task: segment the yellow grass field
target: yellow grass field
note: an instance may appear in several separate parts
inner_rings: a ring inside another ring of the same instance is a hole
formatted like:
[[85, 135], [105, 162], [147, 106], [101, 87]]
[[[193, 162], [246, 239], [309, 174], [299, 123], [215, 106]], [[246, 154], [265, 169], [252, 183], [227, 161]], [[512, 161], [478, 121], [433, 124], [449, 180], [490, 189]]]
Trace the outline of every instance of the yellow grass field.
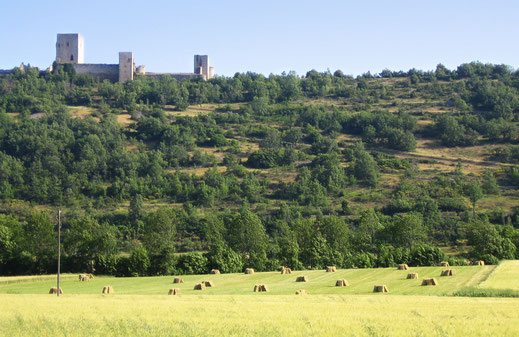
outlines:
[[[518, 275], [519, 261], [504, 261], [498, 266], [455, 266], [456, 275], [451, 277], [438, 276], [445, 267], [411, 267], [409, 271], [392, 268], [358, 269], [341, 269], [334, 273], [328, 273], [322, 270], [296, 271], [289, 275], [273, 272], [257, 273], [253, 274], [185, 275], [183, 284], [172, 284], [173, 276], [129, 278], [97, 277], [87, 282], [78, 281], [77, 275], [63, 274], [62, 287], [65, 293], [59, 297], [47, 293], [50, 287], [55, 285], [55, 276], [0, 277], [0, 336], [324, 336], [519, 336], [519, 298], [500, 298], [450, 297], [452, 292], [463, 287], [485, 287], [519, 289]], [[214, 287], [203, 292], [193, 290], [193, 284], [204, 280], [214, 281]], [[440, 285], [435, 287], [419, 286], [423, 277], [436, 277]], [[267, 284], [271, 291], [267, 293], [252, 293], [252, 286], [259, 283]], [[390, 293], [372, 293], [373, 284], [387, 284]], [[101, 295], [103, 285], [113, 285], [116, 294]], [[335, 280], [345, 278], [351, 284], [347, 287], [334, 287]], [[166, 295], [169, 288], [181, 288], [181, 296]], [[419, 272], [419, 280], [406, 280], [407, 272]], [[294, 295], [297, 289], [307, 289], [311, 294], [303, 296]], [[308, 282], [294, 282], [298, 275], [308, 276]]]
[[512, 260], [508, 261], [502, 261], [486, 280], [480, 284], [480, 288], [508, 289], [519, 290], [519, 260]]
[[404, 296], [380, 294], [376, 296], [313, 295], [303, 296], [275, 296], [249, 295], [195, 296], [93, 295], [63, 295], [59, 297], [48, 295], [0, 295], [0, 335], [5, 336], [320, 336], [519, 336], [519, 299], [459, 298], [424, 296]]

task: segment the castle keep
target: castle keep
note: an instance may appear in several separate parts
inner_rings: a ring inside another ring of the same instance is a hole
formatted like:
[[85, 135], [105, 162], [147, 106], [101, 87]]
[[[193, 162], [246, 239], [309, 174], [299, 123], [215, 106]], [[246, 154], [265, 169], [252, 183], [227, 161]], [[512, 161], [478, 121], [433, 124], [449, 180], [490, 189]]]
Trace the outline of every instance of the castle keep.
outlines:
[[145, 66], [141, 66], [135, 67], [134, 57], [132, 52], [119, 52], [119, 64], [90, 64], [84, 62], [84, 38], [79, 34], [57, 34], [56, 51], [56, 57], [55, 62], [58, 67], [64, 64], [72, 64], [76, 74], [90, 75], [100, 80], [108, 80], [114, 82], [124, 82], [134, 79], [134, 74], [154, 77], [169, 76], [179, 80], [200, 77], [206, 80], [214, 77], [214, 68], [209, 65], [209, 56], [205, 55], [194, 55], [194, 73], [147, 73]]

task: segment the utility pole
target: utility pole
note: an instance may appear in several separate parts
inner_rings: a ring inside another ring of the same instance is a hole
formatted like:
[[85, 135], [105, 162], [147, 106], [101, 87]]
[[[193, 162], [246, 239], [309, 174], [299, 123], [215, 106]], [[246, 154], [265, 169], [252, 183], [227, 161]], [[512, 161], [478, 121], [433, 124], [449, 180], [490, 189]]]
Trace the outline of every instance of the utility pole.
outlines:
[[59, 298], [60, 294], [60, 255], [61, 246], [60, 242], [61, 228], [61, 209], [59, 209], [58, 212], [58, 256], [57, 275], [57, 295]]

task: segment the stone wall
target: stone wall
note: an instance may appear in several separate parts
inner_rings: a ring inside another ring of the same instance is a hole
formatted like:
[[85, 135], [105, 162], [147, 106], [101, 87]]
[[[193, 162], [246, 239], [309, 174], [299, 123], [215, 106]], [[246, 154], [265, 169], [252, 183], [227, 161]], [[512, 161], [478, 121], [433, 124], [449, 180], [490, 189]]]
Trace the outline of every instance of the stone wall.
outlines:
[[184, 80], [193, 78], [202, 77], [202, 75], [201, 74], [189, 73], [145, 73], [147, 74], [141, 76], [145, 76], [158, 79], [164, 76], [170, 77], [175, 79], [178, 80]]
[[74, 64], [73, 66], [77, 74], [85, 75], [89, 75], [97, 79], [101, 80], [108, 80], [114, 82], [118, 82], [119, 78], [119, 64]]

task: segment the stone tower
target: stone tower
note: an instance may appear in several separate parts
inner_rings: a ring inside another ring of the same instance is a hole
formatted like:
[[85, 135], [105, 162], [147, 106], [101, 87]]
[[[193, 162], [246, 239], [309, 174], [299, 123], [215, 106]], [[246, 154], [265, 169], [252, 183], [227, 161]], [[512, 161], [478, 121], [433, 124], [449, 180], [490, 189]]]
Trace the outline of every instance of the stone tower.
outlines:
[[202, 75], [204, 79], [211, 79], [214, 75], [214, 68], [210, 67], [209, 60], [209, 56], [207, 55], [194, 55], [194, 73]]
[[133, 53], [131, 52], [119, 52], [119, 82], [123, 83], [129, 80], [133, 80], [134, 76], [134, 64]]
[[84, 41], [83, 37], [79, 34], [57, 34], [56, 53], [56, 62], [60, 64], [67, 63], [80, 64], [84, 63]]

